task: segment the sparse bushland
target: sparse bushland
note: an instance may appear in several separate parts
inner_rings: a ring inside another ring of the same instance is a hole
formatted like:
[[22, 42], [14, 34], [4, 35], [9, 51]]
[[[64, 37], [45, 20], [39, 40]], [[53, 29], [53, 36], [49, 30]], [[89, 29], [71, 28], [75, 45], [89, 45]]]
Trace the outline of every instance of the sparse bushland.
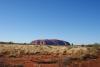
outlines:
[[6, 45], [8, 44], [0, 44], [0, 56], [3, 57], [1, 56], [12, 57], [20, 57], [24, 55], [34, 55], [39, 54], [48, 55], [52, 54], [50, 55], [55, 54], [56, 54], [60, 56], [61, 55], [66, 55], [68, 57], [79, 59], [94, 58], [98, 57], [97, 56], [98, 51], [100, 48], [100, 46], [98, 45], [94, 46], [96, 45], [88, 46], [83, 46], [85, 47], [79, 46], [73, 46], [75, 47], [71, 46], [56, 46], [42, 45], [24, 45], [12, 44]]

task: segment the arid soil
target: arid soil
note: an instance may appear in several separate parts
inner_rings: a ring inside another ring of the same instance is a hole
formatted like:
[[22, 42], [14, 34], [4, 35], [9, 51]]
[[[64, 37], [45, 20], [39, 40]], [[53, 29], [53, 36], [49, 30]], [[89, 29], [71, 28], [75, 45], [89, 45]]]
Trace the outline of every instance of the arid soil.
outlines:
[[28, 56], [25, 56], [17, 58], [14, 58], [10, 57], [12, 58], [8, 57], [10, 58], [6, 57], [0, 57], [0, 67], [100, 67], [100, 55], [97, 59], [93, 59], [81, 60], [72, 60], [65, 56], [57, 57], [59, 56], [47, 55], [38, 55], [30, 56], [32, 55]]
[[0, 67], [100, 67], [100, 47], [94, 47], [96, 46], [89, 47], [85, 47], [77, 46], [73, 47], [69, 46], [44, 46], [38, 45], [40, 46], [30, 45], [5, 45], [1, 44], [0, 47]]

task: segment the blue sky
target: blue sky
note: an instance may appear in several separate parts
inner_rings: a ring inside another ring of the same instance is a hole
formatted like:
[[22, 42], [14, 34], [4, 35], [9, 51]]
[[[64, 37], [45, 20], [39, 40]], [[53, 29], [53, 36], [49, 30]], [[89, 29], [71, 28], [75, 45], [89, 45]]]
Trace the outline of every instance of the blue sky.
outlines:
[[72, 43], [79, 44], [95, 43], [96, 42], [100, 43], [100, 0], [0, 0], [0, 41], [6, 41], [23, 42], [31, 42], [32, 40], [39, 39], [59, 39], [68, 41]]

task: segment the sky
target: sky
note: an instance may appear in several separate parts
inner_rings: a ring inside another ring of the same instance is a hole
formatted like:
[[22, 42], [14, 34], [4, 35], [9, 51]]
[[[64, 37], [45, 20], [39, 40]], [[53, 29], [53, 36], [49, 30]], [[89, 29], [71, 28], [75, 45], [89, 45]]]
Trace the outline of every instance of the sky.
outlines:
[[97, 43], [95, 42], [100, 43], [100, 0], [0, 0], [0, 41], [5, 41], [22, 42], [26, 42], [28, 43], [32, 41], [32, 40], [41, 39], [58, 39], [67, 41], [71, 43], [80, 44]]

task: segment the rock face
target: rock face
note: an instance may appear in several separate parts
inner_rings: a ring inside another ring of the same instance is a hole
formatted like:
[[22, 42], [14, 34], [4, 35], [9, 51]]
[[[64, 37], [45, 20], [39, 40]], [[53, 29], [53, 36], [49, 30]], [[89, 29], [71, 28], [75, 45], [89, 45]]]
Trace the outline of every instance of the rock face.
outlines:
[[43, 40], [35, 40], [31, 42], [31, 44], [36, 45], [70, 45], [70, 43], [62, 40], [52, 39], [45, 39]]

